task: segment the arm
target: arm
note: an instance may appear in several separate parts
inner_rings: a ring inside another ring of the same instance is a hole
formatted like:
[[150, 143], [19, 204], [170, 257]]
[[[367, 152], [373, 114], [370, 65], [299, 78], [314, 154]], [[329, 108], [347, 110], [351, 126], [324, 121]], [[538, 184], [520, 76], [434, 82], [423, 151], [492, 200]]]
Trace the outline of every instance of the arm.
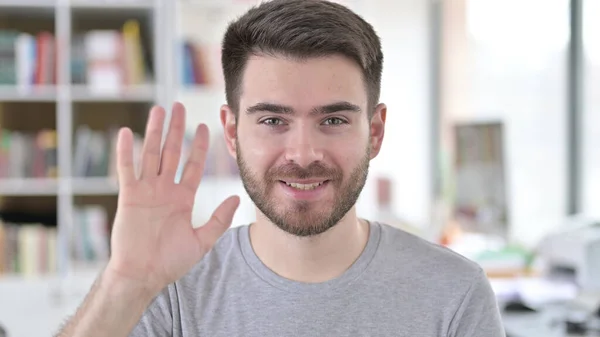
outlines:
[[156, 295], [154, 291], [138, 283], [129, 281], [107, 271], [104, 271], [95, 282], [85, 300], [75, 314], [55, 337], [69, 337], [84, 336], [88, 337], [113, 336], [128, 336]]
[[471, 285], [464, 297], [450, 325], [448, 336], [453, 337], [477, 337], [481, 336], [490, 337], [506, 337], [499, 309], [494, 292], [483, 270], [480, 269], [477, 275], [475, 276]]
[[[159, 324], [169, 319], [163, 311], [146, 310], [160, 291], [186, 274], [213, 246], [230, 225], [239, 203], [239, 197], [229, 197], [214, 211], [210, 220], [198, 228], [193, 227], [191, 221], [196, 191], [202, 177], [209, 139], [208, 130], [204, 124], [198, 127], [180, 182], [174, 183], [180, 160], [183, 135], [185, 130], [185, 110], [181, 104], [175, 104], [166, 140], [161, 152], [161, 144], [165, 114], [162, 108], [156, 107], [150, 112], [138, 173], [133, 161], [133, 135], [130, 129], [122, 129], [117, 143], [117, 169], [119, 185], [118, 205], [111, 233], [111, 255], [108, 265], [95, 284], [81, 307], [58, 335], [64, 337], [127, 336], [132, 333], [139, 336], [144, 329], [159, 330], [160, 336], [168, 328]], [[136, 327], [141, 318], [153, 321], [151, 325], [143, 323]], [[151, 319], [153, 315], [165, 315], [155, 320]]]

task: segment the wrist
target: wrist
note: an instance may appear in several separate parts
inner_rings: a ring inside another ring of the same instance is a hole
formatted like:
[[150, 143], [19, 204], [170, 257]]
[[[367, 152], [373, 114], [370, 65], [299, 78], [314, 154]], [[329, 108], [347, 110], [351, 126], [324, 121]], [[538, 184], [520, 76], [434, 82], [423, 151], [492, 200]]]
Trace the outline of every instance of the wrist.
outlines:
[[152, 301], [162, 289], [161, 287], [154, 285], [147, 279], [137, 279], [130, 277], [130, 276], [120, 272], [109, 264], [105, 269], [101, 276], [101, 287], [107, 291], [120, 297], [122, 296], [146, 302]]

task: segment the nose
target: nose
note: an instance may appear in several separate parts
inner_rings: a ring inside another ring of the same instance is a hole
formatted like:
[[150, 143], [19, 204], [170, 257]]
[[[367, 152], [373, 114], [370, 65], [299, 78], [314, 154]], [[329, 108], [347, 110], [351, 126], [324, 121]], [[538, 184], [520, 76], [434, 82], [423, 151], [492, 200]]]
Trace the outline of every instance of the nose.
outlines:
[[323, 141], [309, 126], [298, 126], [294, 130], [288, 133], [288, 136], [285, 157], [286, 161], [293, 162], [300, 166], [305, 168], [314, 162], [322, 161], [324, 156], [323, 149]]

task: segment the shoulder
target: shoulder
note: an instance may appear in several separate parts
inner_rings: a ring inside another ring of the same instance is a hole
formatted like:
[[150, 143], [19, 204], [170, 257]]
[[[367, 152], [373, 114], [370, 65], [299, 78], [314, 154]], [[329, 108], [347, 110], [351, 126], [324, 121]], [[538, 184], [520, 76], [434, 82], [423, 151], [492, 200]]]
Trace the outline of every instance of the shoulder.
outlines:
[[[478, 326], [484, 329], [490, 329], [495, 332], [486, 335], [493, 336], [498, 336], [497, 332], [501, 330], [500, 323], [495, 295], [485, 272], [477, 263], [447, 248], [386, 224], [379, 224], [381, 229], [381, 236], [375, 266], [377, 271], [372, 274], [382, 273], [388, 277], [387, 284], [392, 289], [400, 289], [398, 295], [405, 299], [407, 295], [401, 291], [411, 291], [413, 303], [421, 303], [428, 310], [434, 310], [430, 303], [436, 303], [436, 308], [442, 311], [447, 324], [458, 332], [469, 328], [464, 325]], [[398, 288], [398, 283], [405, 286]], [[457, 335], [472, 335], [458, 333]]]
[[225, 273], [235, 272], [239, 268], [238, 264], [242, 261], [239, 243], [239, 233], [244, 227], [234, 227], [227, 230], [217, 241], [211, 250], [182, 278], [176, 283], [180, 287], [185, 287], [189, 286], [196, 289], [200, 283], [205, 287], [213, 284], [217, 285]]
[[455, 252], [448, 248], [426, 240], [422, 238], [386, 224], [378, 223], [381, 228], [381, 234], [379, 252], [379, 258], [384, 259], [384, 264], [397, 270], [410, 270], [413, 276], [420, 279], [427, 279], [441, 286], [445, 285], [452, 286], [459, 284], [470, 284], [484, 274], [482, 268], [475, 262]]

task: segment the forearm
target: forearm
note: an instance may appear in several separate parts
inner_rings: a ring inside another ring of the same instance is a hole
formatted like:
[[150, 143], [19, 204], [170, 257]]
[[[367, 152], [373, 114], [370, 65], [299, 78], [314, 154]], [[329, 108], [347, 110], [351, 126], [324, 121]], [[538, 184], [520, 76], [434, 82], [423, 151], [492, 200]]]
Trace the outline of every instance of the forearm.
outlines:
[[93, 337], [107, 336], [124, 337], [129, 335], [155, 296], [155, 292], [136, 283], [127, 281], [114, 274], [104, 272], [98, 278], [83, 303], [74, 315], [55, 337]]

